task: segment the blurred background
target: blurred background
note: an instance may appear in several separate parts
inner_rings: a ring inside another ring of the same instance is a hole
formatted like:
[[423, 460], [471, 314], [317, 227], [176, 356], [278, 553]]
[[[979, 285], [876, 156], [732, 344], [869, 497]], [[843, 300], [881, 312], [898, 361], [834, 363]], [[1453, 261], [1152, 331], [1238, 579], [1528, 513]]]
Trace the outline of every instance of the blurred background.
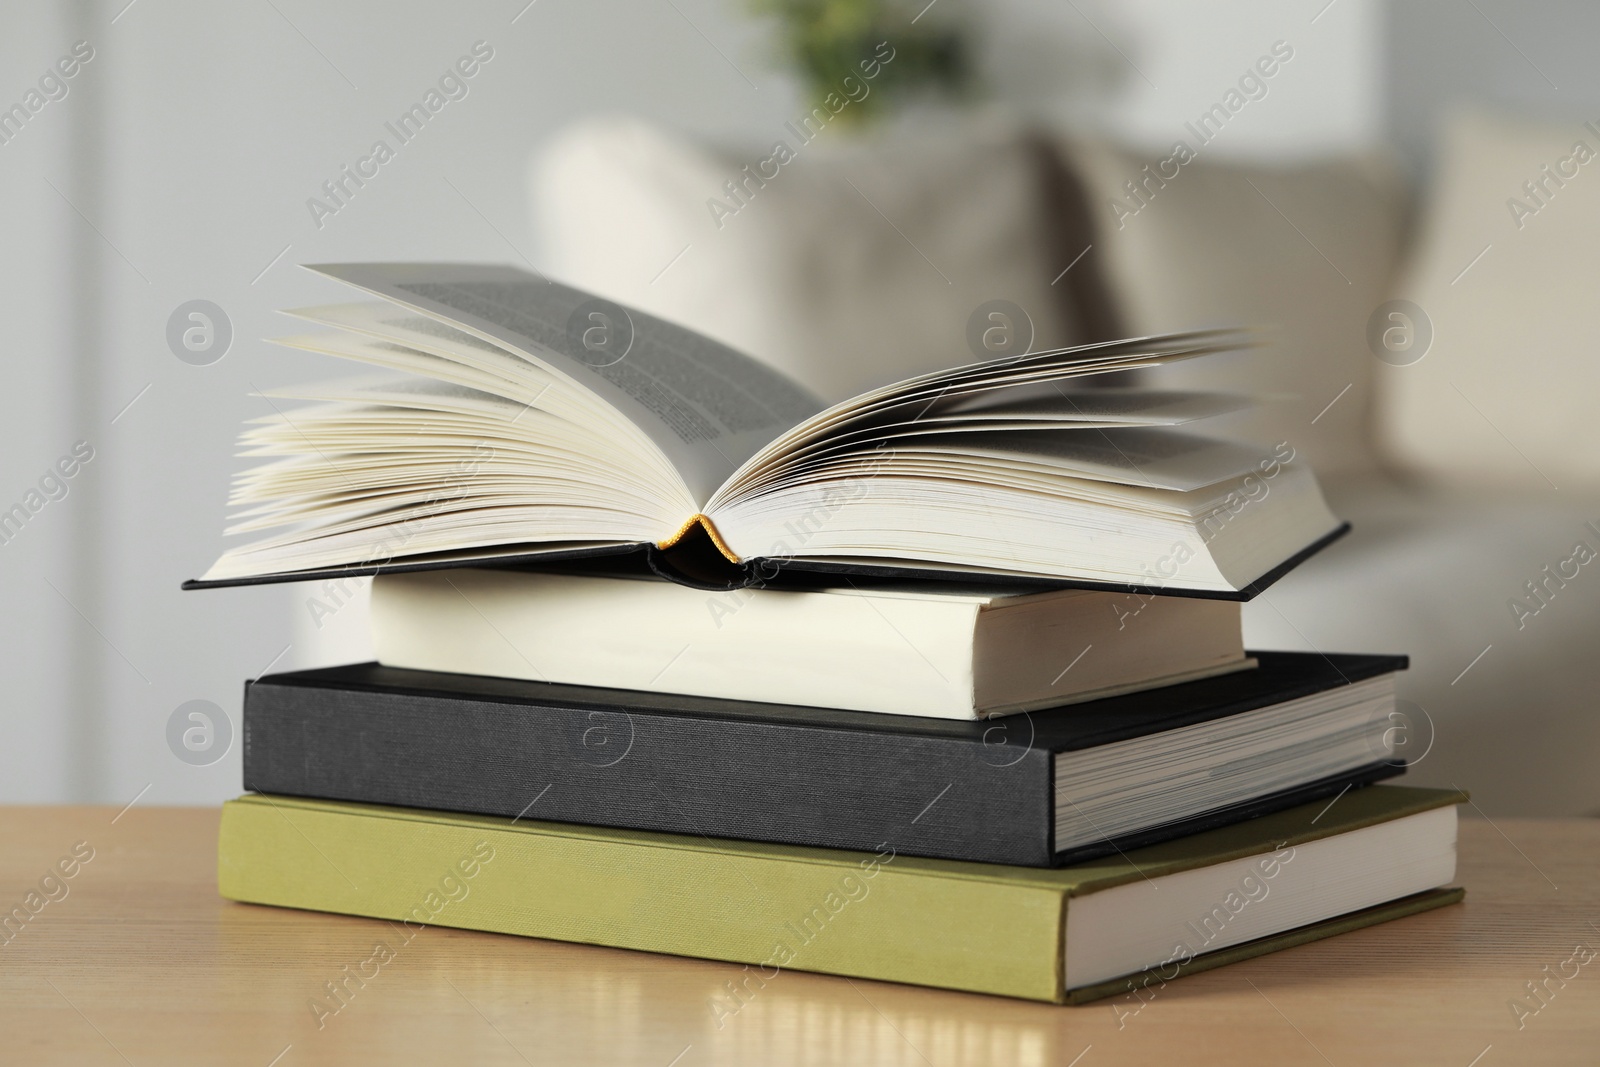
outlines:
[[[5, 388], [0, 391], [0, 802], [212, 803], [238, 792], [240, 679], [364, 655], [362, 600], [299, 585], [180, 593], [219, 554], [239, 425], [270, 410], [252, 391], [330, 374], [328, 362], [262, 342], [289, 327], [274, 309], [345, 299], [298, 262], [449, 259], [523, 264], [702, 329], [770, 361], [835, 397], [909, 372], [971, 359], [966, 324], [981, 303], [1003, 299], [1024, 311], [1040, 345], [1237, 321], [1266, 329], [1268, 346], [1166, 379], [1272, 397], [1264, 410], [1217, 428], [1306, 457], [1356, 532], [1247, 606], [1247, 638], [1258, 647], [1410, 652], [1398, 737], [1418, 783], [1469, 787], [1488, 814], [1600, 814], [1600, 655], [1600, 323], [1600, 162], [1600, 9], [1577, 1], [1423, 0], [986, 0], [496, 0], [323, 4], [303, 0], [16, 2], [0, 18], [0, 257]], [[171, 740], [177, 711], [215, 705], [210, 747], [197, 756]]]

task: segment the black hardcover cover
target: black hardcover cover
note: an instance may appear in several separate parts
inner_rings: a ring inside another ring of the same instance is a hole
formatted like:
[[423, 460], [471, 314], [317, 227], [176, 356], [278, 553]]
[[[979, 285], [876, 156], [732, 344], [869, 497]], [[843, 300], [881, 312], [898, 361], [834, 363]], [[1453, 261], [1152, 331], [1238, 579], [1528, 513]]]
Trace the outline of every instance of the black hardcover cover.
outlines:
[[824, 574], [842, 578], [946, 580], [970, 584], [977, 581], [1000, 588], [1058, 589], [1073, 588], [1137, 594], [1143, 596], [1160, 595], [1247, 602], [1315, 554], [1350, 532], [1348, 521], [1239, 590], [1197, 590], [1138, 583], [1122, 583], [1064, 579], [1024, 574], [987, 573], [943, 568], [931, 563], [923, 566], [865, 563], [837, 563], [789, 557], [757, 557], [736, 565], [694, 543], [664, 550], [648, 543], [566, 549], [530, 549], [529, 553], [484, 559], [466, 556], [421, 559], [398, 557], [356, 565], [223, 580], [185, 580], [180, 588], [191, 590], [304, 581], [315, 581], [463, 567], [566, 571], [586, 563], [598, 563], [610, 571], [634, 569], [699, 589], [726, 591], [755, 586], [775, 588], [816, 584]]
[[1261, 652], [1257, 669], [1077, 705], [974, 722], [722, 700], [397, 669], [372, 663], [266, 676], [245, 686], [243, 722], [244, 789], [260, 792], [868, 851], [888, 841], [901, 853], [1030, 866], [1052, 866], [1233, 822], [1402, 772], [1402, 766], [1378, 761], [1346, 774], [1060, 855], [1054, 853], [1054, 754], [1147, 735], [1274, 705], [1406, 667], [1405, 656]]

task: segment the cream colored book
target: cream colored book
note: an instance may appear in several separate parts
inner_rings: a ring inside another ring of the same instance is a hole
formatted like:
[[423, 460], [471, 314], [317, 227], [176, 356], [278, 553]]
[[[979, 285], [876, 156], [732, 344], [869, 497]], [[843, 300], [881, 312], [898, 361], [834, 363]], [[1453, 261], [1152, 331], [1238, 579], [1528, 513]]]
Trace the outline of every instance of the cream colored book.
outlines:
[[943, 582], [862, 583], [809, 591], [762, 589], [710, 592], [660, 580], [619, 576], [461, 568], [378, 576], [373, 582], [371, 610], [375, 654], [385, 666], [691, 695], [941, 718], [971, 719], [1068, 704], [1247, 668], [1238, 602], [1072, 590], [1002, 593]]

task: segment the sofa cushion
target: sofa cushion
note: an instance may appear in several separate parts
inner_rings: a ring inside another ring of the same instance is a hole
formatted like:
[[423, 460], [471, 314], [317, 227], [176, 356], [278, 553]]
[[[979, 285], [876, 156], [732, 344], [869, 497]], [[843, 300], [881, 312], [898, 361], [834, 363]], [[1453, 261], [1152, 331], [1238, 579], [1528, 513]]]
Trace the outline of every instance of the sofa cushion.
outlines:
[[1600, 775], [1594, 774], [1594, 753], [1600, 750], [1600, 717], [1594, 711], [1600, 689], [1600, 657], [1595, 656], [1595, 620], [1600, 617], [1600, 496], [1550, 492], [1543, 484], [1508, 490], [1492, 501], [1465, 487], [1411, 485], [1365, 476], [1327, 479], [1323, 485], [1335, 511], [1353, 522], [1353, 531], [1244, 606], [1244, 632], [1248, 647], [1340, 651], [1381, 650], [1409, 653], [1412, 668], [1400, 676], [1399, 695], [1413, 705], [1398, 726], [1412, 731], [1402, 752], [1417, 762], [1406, 777], [1407, 784], [1466, 787], [1482, 809], [1496, 815], [1600, 815]]
[[1568, 488], [1600, 485], [1600, 357], [1600, 320], [1593, 314], [1600, 270], [1600, 124], [1518, 122], [1482, 114], [1465, 114], [1447, 124], [1416, 252], [1396, 288], [1395, 296], [1412, 301], [1432, 323], [1432, 347], [1418, 361], [1379, 368], [1379, 441], [1397, 465], [1439, 479]]
[[1263, 329], [1263, 348], [1163, 369], [1148, 376], [1151, 382], [1171, 387], [1222, 389], [1279, 397], [1273, 404], [1208, 424], [1206, 430], [1270, 445], [1286, 440], [1320, 472], [1368, 468], [1374, 463], [1366, 426], [1375, 359], [1364, 343], [1366, 322], [1385, 295], [1395, 266], [1404, 204], [1403, 186], [1388, 168], [1372, 160], [1347, 159], [1290, 166], [1242, 165], [1215, 161], [1203, 152], [1181, 165], [1171, 153], [1141, 155], [1106, 142], [1079, 138], [1064, 146], [1088, 190], [1097, 231], [1091, 256], [1109, 275], [1131, 332], [1144, 333], [1211, 325], [1246, 325]]
[[[535, 159], [532, 204], [548, 270], [565, 281], [697, 329], [759, 357], [834, 400], [905, 376], [975, 359], [967, 329], [974, 311], [987, 301], [1006, 300], [1027, 312], [1039, 347], [1076, 341], [1072, 311], [1051, 283], [1064, 266], [1040, 225], [1038, 163], [1026, 137], [1002, 124], [941, 125], [925, 134], [904, 130], [866, 140], [826, 127], [806, 143], [794, 128], [779, 126], [770, 141], [743, 152], [713, 150], [636, 120], [590, 119], [561, 132]], [[785, 162], [773, 149], [779, 140], [793, 156]]]

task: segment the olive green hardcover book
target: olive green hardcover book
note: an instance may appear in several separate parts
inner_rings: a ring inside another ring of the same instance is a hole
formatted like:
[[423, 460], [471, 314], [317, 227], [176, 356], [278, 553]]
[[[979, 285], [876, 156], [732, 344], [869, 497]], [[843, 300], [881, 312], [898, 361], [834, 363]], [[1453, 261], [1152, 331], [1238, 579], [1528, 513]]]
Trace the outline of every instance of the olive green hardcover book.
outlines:
[[874, 852], [851, 852], [251, 794], [224, 804], [219, 843], [219, 892], [240, 901], [728, 961], [747, 965], [735, 980], [752, 992], [790, 968], [1057, 1002], [1090, 1000], [1457, 901], [1463, 891], [1443, 888], [1454, 880], [1457, 792], [1379, 785], [1077, 867], [1040, 869], [901, 856], [888, 839]]

